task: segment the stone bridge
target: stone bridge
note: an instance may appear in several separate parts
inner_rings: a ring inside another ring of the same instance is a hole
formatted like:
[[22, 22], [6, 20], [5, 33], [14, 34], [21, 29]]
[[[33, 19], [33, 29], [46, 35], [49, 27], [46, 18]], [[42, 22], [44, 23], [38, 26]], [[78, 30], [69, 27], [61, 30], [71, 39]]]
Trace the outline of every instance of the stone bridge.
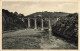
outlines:
[[[38, 29], [37, 23], [37, 19], [40, 19], [41, 21], [41, 28], [40, 28], [43, 32], [44, 29], [48, 29], [50, 32], [52, 30], [51, 27], [52, 18], [50, 17], [44, 17], [41, 15], [37, 15], [32, 17], [28, 16], [22, 19], [24, 21], [25, 18], [28, 22], [27, 25], [29, 29], [31, 26], [30, 22], [32, 22], [29, 20], [33, 19], [34, 21], [34, 29]], [[47, 21], [48, 27], [44, 27], [44, 22], [43, 24], [44, 20], [47, 20], [48, 22]], [[57, 22], [59, 19], [60, 18], [57, 18]]]

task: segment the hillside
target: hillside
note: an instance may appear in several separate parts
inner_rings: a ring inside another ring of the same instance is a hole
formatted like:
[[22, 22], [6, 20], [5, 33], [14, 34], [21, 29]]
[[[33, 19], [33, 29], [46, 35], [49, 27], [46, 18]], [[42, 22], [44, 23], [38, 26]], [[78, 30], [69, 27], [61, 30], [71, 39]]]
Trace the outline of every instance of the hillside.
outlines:
[[46, 12], [39, 12], [33, 13], [27, 16], [32, 17], [36, 15], [42, 15], [42, 17], [53, 17], [51, 18], [58, 17], [64, 17], [70, 14], [71, 13], [59, 12], [50, 12], [44, 11]]

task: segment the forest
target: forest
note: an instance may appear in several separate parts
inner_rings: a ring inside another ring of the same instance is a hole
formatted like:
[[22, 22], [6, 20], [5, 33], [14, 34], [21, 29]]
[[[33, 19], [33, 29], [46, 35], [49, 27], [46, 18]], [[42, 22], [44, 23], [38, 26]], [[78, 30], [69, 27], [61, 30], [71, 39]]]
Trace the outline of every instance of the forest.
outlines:
[[76, 13], [72, 14], [70, 14], [65, 17], [60, 17], [60, 20], [54, 25], [52, 25], [52, 31], [54, 35], [59, 36], [60, 36], [69, 40], [69, 41], [72, 40], [70, 41], [75, 41], [75, 43], [78, 43], [78, 14]]
[[23, 23], [22, 18], [26, 17], [22, 14], [21, 13], [19, 14], [16, 12], [12, 13], [14, 12], [9, 12], [8, 10], [2, 9], [2, 23], [3, 27], [2, 25], [3, 31], [11, 30], [15, 30], [18, 29], [25, 28], [24, 21]]

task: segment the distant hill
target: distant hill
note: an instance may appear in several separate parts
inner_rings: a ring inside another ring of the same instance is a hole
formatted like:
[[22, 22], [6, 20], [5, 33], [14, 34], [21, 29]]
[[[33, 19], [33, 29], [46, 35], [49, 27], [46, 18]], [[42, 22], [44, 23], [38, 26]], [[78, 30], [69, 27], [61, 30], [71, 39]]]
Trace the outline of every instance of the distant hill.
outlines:
[[50, 12], [44, 11], [46, 12], [39, 12], [33, 13], [27, 16], [28, 17], [32, 17], [36, 15], [36, 16], [41, 15], [43, 17], [53, 17], [51, 18], [58, 17], [64, 17], [70, 14], [71, 13], [59, 12]]

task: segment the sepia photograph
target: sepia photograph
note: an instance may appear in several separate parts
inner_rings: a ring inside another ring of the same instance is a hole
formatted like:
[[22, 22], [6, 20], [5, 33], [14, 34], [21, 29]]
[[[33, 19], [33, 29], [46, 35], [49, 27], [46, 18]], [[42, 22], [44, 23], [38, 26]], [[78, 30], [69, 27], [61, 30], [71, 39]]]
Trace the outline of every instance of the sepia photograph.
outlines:
[[46, 49], [44, 50], [48, 49], [53, 50], [57, 49], [57, 50], [61, 49], [62, 51], [64, 49], [71, 50], [69, 49], [74, 50], [78, 50], [78, 36], [79, 38], [78, 33], [78, 2], [65, 2], [43, 1], [18, 1], [20, 0], [16, 1], [15, 0], [13, 1], [2, 1], [2, 49], [9, 49], [7, 50], [14, 49], [36, 49], [40, 50], [41, 49]]

